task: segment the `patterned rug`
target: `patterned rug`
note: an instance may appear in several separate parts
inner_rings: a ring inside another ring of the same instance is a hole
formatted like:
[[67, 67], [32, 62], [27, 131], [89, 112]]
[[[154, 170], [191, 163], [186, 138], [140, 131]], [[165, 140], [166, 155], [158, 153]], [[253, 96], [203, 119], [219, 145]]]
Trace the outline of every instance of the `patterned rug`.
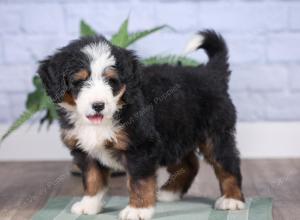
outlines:
[[[247, 209], [238, 211], [221, 211], [213, 209], [214, 200], [203, 198], [186, 198], [178, 202], [164, 203], [158, 202], [156, 206], [155, 213], [153, 219], [166, 220], [240, 220], [272, 220], [272, 200], [269, 198], [250, 198], [246, 200], [246, 205]], [[33, 216], [32, 220], [111, 220], [116, 220], [120, 211], [128, 204], [128, 197], [120, 197], [114, 196], [107, 199], [103, 212], [97, 215], [81, 215], [81, 216], [70, 213], [70, 209], [73, 203], [79, 200], [79, 198], [63, 197], [51, 198], [43, 209], [38, 212]]]

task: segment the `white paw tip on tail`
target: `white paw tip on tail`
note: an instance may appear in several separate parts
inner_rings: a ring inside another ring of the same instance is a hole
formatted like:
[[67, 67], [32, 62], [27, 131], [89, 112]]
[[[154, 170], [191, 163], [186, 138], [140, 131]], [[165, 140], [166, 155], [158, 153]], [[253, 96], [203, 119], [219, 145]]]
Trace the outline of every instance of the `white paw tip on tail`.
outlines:
[[168, 202], [177, 201], [181, 199], [181, 193], [179, 192], [174, 192], [163, 190], [159, 190], [157, 193], [157, 200], [163, 202]]
[[231, 198], [226, 198], [225, 196], [221, 196], [223, 197], [218, 198], [216, 202], [215, 203], [215, 209], [224, 210], [236, 210], [245, 209], [245, 203], [239, 200]]
[[183, 51], [183, 55], [186, 55], [192, 52], [197, 50], [199, 47], [200, 46], [202, 45], [204, 40], [204, 36], [199, 34], [195, 35], [187, 42], [187, 43], [184, 50]]
[[120, 220], [150, 220], [152, 217], [154, 213], [154, 209], [153, 207], [145, 208], [135, 208], [128, 206], [120, 212], [119, 217]]

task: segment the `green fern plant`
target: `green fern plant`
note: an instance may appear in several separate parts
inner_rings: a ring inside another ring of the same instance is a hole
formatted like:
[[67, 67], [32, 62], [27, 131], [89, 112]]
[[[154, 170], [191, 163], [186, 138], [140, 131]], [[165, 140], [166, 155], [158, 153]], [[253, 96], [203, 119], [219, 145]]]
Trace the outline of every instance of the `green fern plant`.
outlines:
[[[34, 76], [33, 79], [34, 91], [28, 94], [26, 104], [26, 109], [12, 124], [8, 129], [2, 136], [0, 142], [0, 144], [3, 140], [38, 113], [42, 112], [44, 115], [40, 120], [40, 127], [46, 122], [48, 123], [48, 127], [57, 119], [56, 106], [47, 95], [42, 85], [41, 79], [37, 76]], [[129, 19], [127, 18], [121, 25], [117, 33], [113, 35], [111, 39], [111, 43], [117, 46], [125, 48], [131, 45], [137, 41], [145, 37], [166, 28], [172, 29], [169, 26], [165, 25], [160, 26], [139, 32], [129, 33], [128, 30]], [[175, 65], [177, 64], [194, 66], [199, 64], [194, 60], [179, 56], [171, 55], [165, 56], [159, 55], [142, 60], [145, 65], [160, 64], [166, 63]], [[80, 23], [80, 36], [92, 36], [98, 34], [92, 27], [82, 20]]]
[[182, 56], [172, 55], [158, 55], [156, 56], [150, 57], [143, 60], [142, 61], [144, 65], [163, 64], [177, 65], [190, 66], [198, 66], [199, 64], [196, 60]]

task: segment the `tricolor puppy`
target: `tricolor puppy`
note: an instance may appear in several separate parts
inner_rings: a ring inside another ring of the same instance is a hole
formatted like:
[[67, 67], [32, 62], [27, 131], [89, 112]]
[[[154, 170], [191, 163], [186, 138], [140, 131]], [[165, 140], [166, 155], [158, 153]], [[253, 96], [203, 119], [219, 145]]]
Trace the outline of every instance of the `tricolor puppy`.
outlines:
[[[198, 33], [186, 48], [190, 51], [203, 47], [209, 58], [208, 64], [197, 67], [189, 67], [165, 65], [143, 66], [133, 52], [114, 46], [102, 36], [82, 38], [72, 42], [41, 62], [38, 72], [42, 80], [48, 94], [57, 105], [63, 142], [70, 148], [71, 152], [82, 171], [85, 194], [81, 200], [73, 205], [72, 212], [78, 214], [95, 214], [101, 212], [104, 204], [103, 200], [108, 188], [109, 174], [110, 170], [124, 170], [128, 173], [129, 204], [120, 214], [119, 218], [123, 220], [152, 219], [156, 200], [169, 201], [179, 199], [188, 191], [198, 170], [198, 160], [195, 152], [199, 150], [213, 167], [220, 184], [222, 196], [215, 202], [215, 209], [235, 210], [244, 208], [244, 200], [241, 188], [240, 160], [235, 141], [236, 112], [228, 93], [228, 83], [230, 72], [227, 60], [227, 47], [222, 37], [210, 30]], [[161, 167], [165, 167], [171, 176], [159, 190], [156, 183], [156, 171]]]

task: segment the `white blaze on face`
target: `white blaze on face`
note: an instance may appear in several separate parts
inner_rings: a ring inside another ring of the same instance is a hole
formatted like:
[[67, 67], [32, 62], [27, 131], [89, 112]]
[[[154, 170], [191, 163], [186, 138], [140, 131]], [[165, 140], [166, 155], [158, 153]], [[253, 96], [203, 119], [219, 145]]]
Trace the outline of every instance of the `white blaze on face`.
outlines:
[[103, 76], [105, 68], [115, 65], [116, 62], [114, 57], [112, 56], [110, 47], [107, 43], [103, 42], [95, 43], [85, 46], [81, 51], [88, 56], [90, 63], [91, 75], [89, 79], [85, 83], [78, 95], [76, 100], [77, 108], [78, 113], [88, 122], [87, 115], [92, 115], [96, 113], [92, 108], [92, 104], [96, 102], [103, 102], [105, 105], [105, 109], [100, 113], [103, 114], [103, 120], [111, 119], [114, 113], [117, 109], [117, 100], [113, 95], [113, 91], [111, 87]]

